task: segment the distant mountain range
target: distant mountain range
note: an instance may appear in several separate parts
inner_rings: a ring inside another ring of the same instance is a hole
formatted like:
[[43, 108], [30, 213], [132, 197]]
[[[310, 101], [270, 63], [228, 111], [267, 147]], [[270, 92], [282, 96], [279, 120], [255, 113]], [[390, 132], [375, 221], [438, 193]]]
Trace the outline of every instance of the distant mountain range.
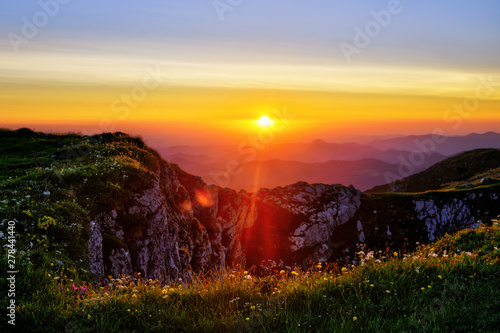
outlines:
[[500, 134], [493, 132], [487, 132], [482, 134], [472, 133], [465, 136], [438, 136], [432, 135], [406, 136], [387, 139], [376, 140], [366, 144], [372, 147], [383, 150], [392, 149], [407, 151], [422, 151], [429, 147], [430, 142], [434, 142], [434, 151], [443, 155], [451, 156], [462, 152], [482, 148], [500, 148]]
[[[475, 133], [464, 136], [435, 136], [431, 135], [409, 136], [375, 140], [366, 144], [352, 143], [330, 143], [320, 140], [316, 140], [310, 143], [291, 143], [265, 146], [231, 146], [227, 145], [195, 146], [178, 146], [157, 148], [165, 159], [178, 165], [189, 173], [200, 175], [205, 182], [240, 190], [255, 191], [263, 187], [271, 188], [301, 181], [331, 184], [338, 183], [347, 185], [351, 184], [363, 191], [392, 181], [395, 175], [400, 179], [409, 175], [398, 172], [401, 164], [411, 165], [412, 158], [418, 155], [421, 159], [408, 171], [412, 174], [423, 171], [450, 156], [464, 151], [481, 148], [500, 148], [500, 134], [491, 132], [482, 134]], [[394, 176], [389, 180], [386, 176], [387, 172]]]

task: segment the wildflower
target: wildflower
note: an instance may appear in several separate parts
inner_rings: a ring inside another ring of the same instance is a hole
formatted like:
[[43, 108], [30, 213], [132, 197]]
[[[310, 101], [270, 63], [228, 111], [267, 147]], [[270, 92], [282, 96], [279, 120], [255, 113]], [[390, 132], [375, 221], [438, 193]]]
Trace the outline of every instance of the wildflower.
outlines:
[[346, 267], [342, 267], [341, 271], [342, 269], [342, 273], [343, 272], [347, 271], [347, 268]]
[[249, 272], [245, 270], [243, 273], [245, 275], [249, 274], [247, 273]]
[[249, 320], [248, 316], [247, 318], [245, 318], [246, 321], [250, 321]]
[[320, 261], [317, 265], [317, 268], [320, 269], [322, 268], [322, 265]]
[[252, 279], [251, 275], [245, 275], [244, 278], [248, 280], [251, 280]]
[[428, 285], [429, 290], [431, 287], [431, 285]]
[[255, 310], [255, 306], [253, 304], [250, 308], [252, 311]]
[[370, 288], [371, 286], [373, 289], [374, 285], [375, 284], [370, 284]]
[[129, 312], [132, 310], [128, 309], [126, 310]]
[[137, 297], [135, 293], [131, 296], [134, 298], [136, 298]]
[[281, 274], [285, 274], [285, 270], [281, 270], [280, 273]]
[[50, 263], [50, 266], [54, 266], [54, 264], [52, 263]]
[[356, 321], [357, 319], [357, 317], [355, 315], [353, 318], [353, 321]]
[[398, 252], [394, 252], [393, 255], [397, 257], [398, 256]]
[[61, 279], [59, 278], [61, 277], [57, 276], [53, 278], [55, 279], [53, 280], [56, 280]]
[[421, 287], [421, 290], [425, 290], [425, 288], [423, 287]]
[[46, 275], [49, 277], [51, 277], [51, 275], [49, 274]]
[[440, 275], [437, 276], [439, 277], [437, 278], [442, 279], [442, 276]]
[[386, 290], [386, 294], [387, 292], [388, 294], [392, 292], [390, 290]]
[[91, 317], [90, 313], [89, 315], [88, 313], [87, 319], [90, 319]]
[[472, 253], [470, 252], [464, 252], [467, 254], [465, 255], [472, 256]]
[[292, 271], [291, 274], [295, 276], [298, 276], [300, 274], [295, 271]]

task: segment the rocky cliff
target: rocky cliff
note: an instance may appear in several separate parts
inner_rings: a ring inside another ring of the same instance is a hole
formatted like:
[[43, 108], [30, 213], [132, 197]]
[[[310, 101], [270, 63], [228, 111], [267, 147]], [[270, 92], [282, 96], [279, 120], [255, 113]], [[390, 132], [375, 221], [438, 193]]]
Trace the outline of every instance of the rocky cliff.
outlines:
[[[412, 247], [417, 242], [429, 242], [448, 232], [476, 225], [477, 221], [500, 215], [499, 187], [478, 189], [467, 191], [435, 192], [407, 195], [388, 194], [382, 195], [365, 195], [351, 186], [300, 183], [273, 189], [262, 189], [256, 193], [237, 192], [206, 184], [198, 177], [185, 173], [175, 165], [159, 160], [159, 169], [153, 176], [150, 186], [136, 193], [136, 203], [119, 211], [114, 210], [97, 215], [93, 221], [89, 242], [90, 268], [97, 275], [120, 275], [138, 271], [150, 278], [179, 276], [189, 277], [191, 271], [204, 271], [217, 269], [224, 266], [242, 265], [251, 266], [268, 259], [288, 265], [298, 264], [306, 267], [308, 262], [323, 261], [347, 258], [363, 244], [370, 248], [393, 248]], [[107, 243], [115, 238], [121, 241], [112, 246]]]

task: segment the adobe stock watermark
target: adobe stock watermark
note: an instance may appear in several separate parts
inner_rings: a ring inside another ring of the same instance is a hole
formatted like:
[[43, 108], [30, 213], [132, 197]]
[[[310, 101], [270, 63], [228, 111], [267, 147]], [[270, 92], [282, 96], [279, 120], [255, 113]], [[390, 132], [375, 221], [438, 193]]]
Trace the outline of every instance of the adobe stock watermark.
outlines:
[[148, 93], [159, 87], [164, 80], [164, 77], [168, 76], [168, 73], [163, 73], [158, 65], [154, 67], [150, 66], [146, 67], [146, 74], [143, 78], [141, 83], [133, 87], [128, 94], [123, 94], [112, 102], [111, 109], [113, 112], [119, 114], [119, 118], [123, 120], [127, 118], [132, 110], [138, 107], [140, 103], [147, 99]]
[[[414, 143], [418, 149], [412, 152], [407, 159], [401, 155], [397, 158], [400, 162], [398, 169], [398, 175], [391, 172], [385, 172], [384, 175], [386, 182], [391, 185], [390, 192], [395, 190], [393, 182], [399, 179], [407, 177], [414, 173], [417, 167], [422, 166], [428, 157], [436, 151], [438, 145], [447, 141], [446, 131], [441, 128], [435, 128], [432, 133], [432, 137], [423, 140], [415, 139]], [[491, 97], [496, 92], [496, 87], [500, 86], [500, 82], [495, 82], [492, 74], [488, 74], [490, 75], [477, 77], [479, 82], [474, 90], [474, 94], [463, 99], [461, 103], [456, 103], [450, 108], [444, 111], [443, 116], [444, 122], [453, 124], [451, 126], [451, 130], [458, 130], [463, 123], [463, 119], [468, 119], [472, 113], [478, 110], [480, 105], [480, 101]]]
[[67, 4], [72, 0], [39, 0], [37, 5], [41, 8], [30, 17], [23, 16], [21, 19], [22, 25], [19, 33], [10, 32], [6, 35], [15, 53], [19, 53], [21, 45], [29, 43], [29, 41], [35, 38], [39, 33], [41, 29], [48, 25], [51, 19], [58, 15], [62, 6]]
[[359, 54], [367, 47], [368, 47], [373, 39], [380, 35], [383, 29], [390, 25], [394, 16], [401, 14], [404, 8], [400, 0], [389, 0], [386, 8], [379, 11], [372, 10], [370, 13], [373, 19], [369, 21], [364, 25], [363, 29], [357, 26], [354, 27], [355, 36], [354, 35], [352, 44], [344, 42], [339, 44], [340, 49], [344, 57], [349, 65], [352, 61], [352, 56], [355, 54]]
[[224, 21], [226, 13], [234, 11], [234, 9], [242, 4], [244, 0], [213, 0], [212, 4], [220, 20], [220, 21]]
[[7, 248], [7, 269], [6, 273], [7, 279], [7, 297], [9, 301], [7, 307], [7, 317], [9, 318], [8, 323], [11, 325], [15, 325], [16, 315], [16, 276], [17, 272], [16, 267], [16, 228], [15, 221], [8, 221], [6, 231], [7, 237], [2, 237], [7, 241], [3, 246]]
[[283, 131], [290, 122], [290, 120], [295, 118], [295, 115], [288, 113], [285, 107], [283, 110], [274, 109], [273, 111], [275, 124], [271, 126], [261, 129], [257, 136], [250, 136], [238, 145], [237, 152], [244, 158], [242, 162], [235, 160], [230, 160], [226, 163], [225, 170], [216, 172], [209, 172], [209, 176], [214, 180], [214, 183], [221, 187], [226, 187], [230, 184], [231, 178], [240, 174], [242, 170], [242, 164], [254, 161], [257, 157], [259, 151], [261, 151], [274, 140], [275, 133]]

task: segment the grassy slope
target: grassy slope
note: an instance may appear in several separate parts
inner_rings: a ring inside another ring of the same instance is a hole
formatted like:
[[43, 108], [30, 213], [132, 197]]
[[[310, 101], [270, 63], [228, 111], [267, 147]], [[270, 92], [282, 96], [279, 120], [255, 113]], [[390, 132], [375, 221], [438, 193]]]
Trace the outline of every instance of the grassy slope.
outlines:
[[[77, 135], [54, 136], [26, 131], [0, 131], [0, 230], [8, 236], [7, 220], [16, 219], [16, 268], [19, 272], [16, 279], [17, 331], [119, 332], [130, 331], [162, 332], [201, 331], [215, 332], [226, 331], [370, 331], [482, 331], [491, 331], [500, 321], [498, 298], [500, 277], [498, 248], [500, 241], [500, 231], [498, 225], [448, 236], [431, 247], [426, 247], [402, 260], [403, 254], [374, 254], [382, 263], [369, 260], [367, 265], [343, 272], [333, 267], [294, 274], [290, 271], [265, 278], [248, 277], [244, 271], [225, 272], [211, 278], [200, 277], [197, 283], [188, 287], [179, 282], [169, 286], [160, 285], [157, 281], [145, 281], [136, 276], [113, 281], [108, 285], [94, 286], [84, 270], [89, 217], [100, 210], [115, 207], [125, 200], [129, 200], [133, 191], [149, 181], [148, 171], [155, 170], [155, 153], [143, 145], [139, 139], [118, 135], [90, 138]], [[2, 268], [6, 266], [7, 247], [1, 247]], [[0, 306], [5, 310], [8, 300], [4, 291], [0, 297]], [[3, 319], [0, 323], [0, 332], [13, 328]], [[2, 275], [0, 284], [5, 291], [6, 277]], [[449, 257], [443, 259], [444, 249]]]
[[497, 183], [500, 178], [500, 149], [477, 149], [460, 154], [442, 161], [423, 171], [416, 174], [389, 184], [378, 186], [365, 192], [368, 193], [377, 193], [390, 191], [405, 192], [421, 192], [457, 186], [464, 186], [466, 182], [477, 184], [483, 177], [478, 179], [478, 175], [487, 175], [488, 178], [496, 179]]
[[[19, 331], [42, 332], [68, 331], [73, 332], [213, 332], [235, 331], [280, 332], [353, 332], [452, 331], [495, 332], [500, 322], [499, 288], [500, 284], [500, 229], [496, 220], [492, 226], [486, 226], [449, 235], [429, 246], [421, 247], [412, 253], [377, 253], [372, 255], [360, 253], [357, 267], [341, 270], [333, 266], [325, 267], [314, 266], [309, 272], [287, 271], [263, 278], [251, 277], [251, 273], [238, 270], [221, 273], [215, 278], [200, 277], [193, 286], [183, 286], [182, 281], [166, 286], [154, 281], [146, 281], [134, 276], [113, 280], [107, 285], [95, 286], [83, 280], [75, 273], [56, 263], [46, 262], [43, 267], [32, 268], [20, 257], [20, 271], [18, 275], [18, 287], [28, 290], [37, 297], [25, 297], [18, 299], [17, 327]], [[362, 259], [365, 265], [359, 265]]]

